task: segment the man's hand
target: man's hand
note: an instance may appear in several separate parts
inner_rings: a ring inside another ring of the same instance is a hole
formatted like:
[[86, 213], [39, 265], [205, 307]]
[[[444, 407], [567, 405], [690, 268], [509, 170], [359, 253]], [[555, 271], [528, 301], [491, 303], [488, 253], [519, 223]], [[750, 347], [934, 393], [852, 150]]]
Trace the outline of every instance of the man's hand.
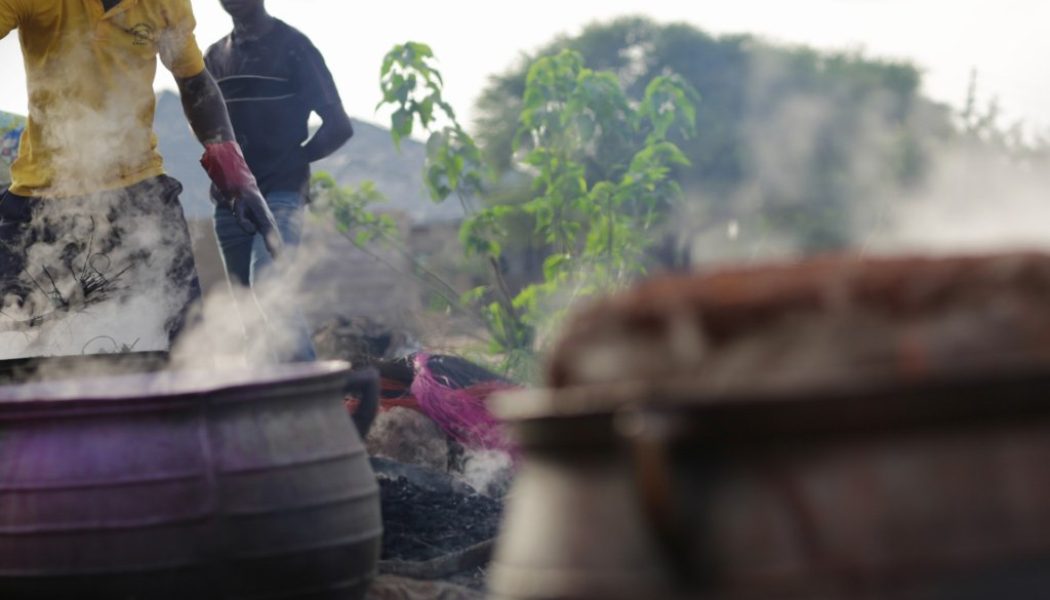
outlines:
[[233, 213], [241, 227], [248, 233], [258, 232], [262, 236], [271, 255], [276, 259], [283, 248], [283, 242], [274, 218], [258, 188], [254, 177], [248, 168], [238, 144], [232, 140], [219, 143], [207, 144], [201, 162], [221, 197], [229, 203], [228, 207]]
[[249, 189], [241, 193], [232, 200], [232, 211], [239, 225], [248, 233], [253, 233], [257, 232], [262, 236], [268, 250], [273, 258], [277, 259], [283, 249], [283, 242], [274, 217], [262, 195], [256, 190]]

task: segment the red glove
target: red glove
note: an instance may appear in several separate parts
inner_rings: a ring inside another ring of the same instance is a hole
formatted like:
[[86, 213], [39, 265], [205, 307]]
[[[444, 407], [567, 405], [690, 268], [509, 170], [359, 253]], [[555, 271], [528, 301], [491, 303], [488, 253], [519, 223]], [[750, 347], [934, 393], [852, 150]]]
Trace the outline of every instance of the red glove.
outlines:
[[273, 216], [259, 190], [254, 176], [247, 165], [240, 147], [236, 141], [226, 141], [221, 143], [207, 144], [201, 162], [209, 177], [220, 192], [231, 204], [231, 209], [240, 226], [249, 233], [259, 232], [263, 237], [267, 247], [273, 257], [277, 257], [283, 247], [283, 241]]

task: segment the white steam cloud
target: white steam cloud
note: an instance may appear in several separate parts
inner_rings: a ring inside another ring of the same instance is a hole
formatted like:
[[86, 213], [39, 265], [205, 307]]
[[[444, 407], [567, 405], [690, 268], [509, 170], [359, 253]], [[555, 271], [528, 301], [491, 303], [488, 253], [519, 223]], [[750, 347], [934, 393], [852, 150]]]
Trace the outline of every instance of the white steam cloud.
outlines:
[[23, 292], [8, 294], [3, 300], [0, 318], [0, 359], [164, 350], [168, 349], [168, 326], [188, 300], [190, 290], [180, 281], [174, 281], [168, 276], [173, 266], [186, 257], [188, 238], [182, 224], [166, 222], [164, 204], [166, 190], [159, 184], [137, 186], [138, 201], [122, 193], [104, 193], [84, 200], [58, 199], [41, 201], [26, 228], [28, 242], [24, 248], [25, 268], [20, 277]]
[[[1050, 201], [1050, 147], [1011, 148], [1009, 144], [961, 131], [947, 131], [951, 109], [914, 98], [907, 104], [881, 91], [845, 98], [796, 92], [752, 113], [745, 129], [745, 146], [750, 150], [747, 181], [725, 194], [702, 188], [687, 189], [685, 202], [671, 221], [692, 265], [700, 266], [793, 258], [834, 248], [854, 254], [982, 252], [1050, 248]], [[756, 98], [768, 97], [779, 76], [774, 64], [756, 69], [751, 88]], [[900, 169], [906, 160], [919, 165], [918, 175], [902, 176]], [[805, 237], [814, 231], [840, 238], [832, 243]], [[827, 164], [823, 172], [814, 171], [813, 164]]]
[[927, 184], [909, 196], [899, 199], [888, 213], [885, 226], [873, 232], [869, 245], [872, 250], [940, 253], [953, 252], [992, 252], [1019, 249], [1050, 250], [1050, 160], [1039, 158], [1032, 160], [1009, 157], [1000, 152], [969, 143], [937, 149]]

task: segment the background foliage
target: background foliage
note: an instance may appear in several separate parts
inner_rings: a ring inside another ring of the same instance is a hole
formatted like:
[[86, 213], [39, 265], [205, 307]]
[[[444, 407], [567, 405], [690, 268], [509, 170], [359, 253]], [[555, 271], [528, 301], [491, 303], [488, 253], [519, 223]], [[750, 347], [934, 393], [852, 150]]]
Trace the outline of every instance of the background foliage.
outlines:
[[[430, 47], [414, 41], [394, 47], [381, 66], [382, 104], [392, 108], [391, 133], [396, 144], [410, 136], [427, 137], [424, 179], [433, 202], [459, 202], [467, 216], [460, 230], [463, 266], [481, 284], [463, 291], [417, 260], [417, 273], [453, 307], [483, 324], [489, 333], [490, 351], [504, 358], [506, 369], [525, 376], [532, 370], [533, 356], [565, 309], [578, 299], [605, 292], [656, 270], [685, 268], [710, 261], [841, 250], [853, 246], [883, 220], [888, 208], [926, 181], [932, 153], [949, 145], [974, 147], [1021, 161], [1048, 156], [1045, 144], [1028, 144], [1016, 129], [1002, 129], [994, 102], [982, 107], [976, 98], [976, 75], [964, 109], [957, 114], [922, 97], [920, 72], [911, 64], [871, 59], [859, 53], [822, 53], [809, 48], [775, 45], [747, 36], [713, 37], [687, 24], [661, 25], [640, 17], [592, 25], [576, 36], [557, 38], [504, 73], [493, 76], [477, 102], [476, 121], [469, 132], [442, 96], [444, 82]], [[318, 190], [337, 191], [336, 218], [360, 245], [379, 239], [393, 243], [382, 222], [366, 213], [377, 199], [369, 188], [337, 190], [321, 179]]]

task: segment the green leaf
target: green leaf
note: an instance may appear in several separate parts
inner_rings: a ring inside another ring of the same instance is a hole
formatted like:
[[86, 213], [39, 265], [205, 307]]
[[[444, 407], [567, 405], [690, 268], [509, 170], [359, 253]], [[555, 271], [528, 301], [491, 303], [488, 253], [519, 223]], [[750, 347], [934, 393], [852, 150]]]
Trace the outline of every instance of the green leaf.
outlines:
[[548, 280], [555, 279], [564, 269], [567, 265], [571, 263], [571, 256], [568, 254], [553, 254], [544, 261], [543, 267], [544, 277]]
[[435, 98], [432, 96], [426, 98], [420, 103], [417, 106], [420, 119], [422, 126], [424, 127], [428, 126], [433, 119]]
[[359, 246], [365, 246], [374, 238], [374, 234], [367, 230], [359, 230], [354, 239], [354, 243]]
[[427, 187], [433, 201], [437, 202], [441, 202], [445, 200], [453, 193], [453, 189], [449, 186], [446, 172], [442, 164], [431, 164], [427, 167], [426, 176]]
[[400, 140], [411, 135], [413, 125], [413, 118], [412, 113], [404, 109], [399, 109], [391, 115], [391, 133], [394, 139], [395, 144], [400, 150]]
[[395, 49], [385, 55], [382, 64], [380, 71], [380, 79], [382, 79], [388, 75], [395, 62], [398, 53], [396, 46]]
[[461, 295], [460, 299], [462, 303], [472, 305], [482, 301], [488, 292], [488, 288], [484, 286], [478, 286]]
[[394, 87], [394, 99], [403, 106], [408, 104], [410, 95], [415, 88], [417, 79], [415, 75], [411, 75], [406, 78], [401, 78], [401, 81], [397, 82]]
[[414, 42], [408, 42], [406, 45], [410, 50], [413, 56], [419, 59], [434, 57], [433, 52], [430, 46], [424, 43]]

